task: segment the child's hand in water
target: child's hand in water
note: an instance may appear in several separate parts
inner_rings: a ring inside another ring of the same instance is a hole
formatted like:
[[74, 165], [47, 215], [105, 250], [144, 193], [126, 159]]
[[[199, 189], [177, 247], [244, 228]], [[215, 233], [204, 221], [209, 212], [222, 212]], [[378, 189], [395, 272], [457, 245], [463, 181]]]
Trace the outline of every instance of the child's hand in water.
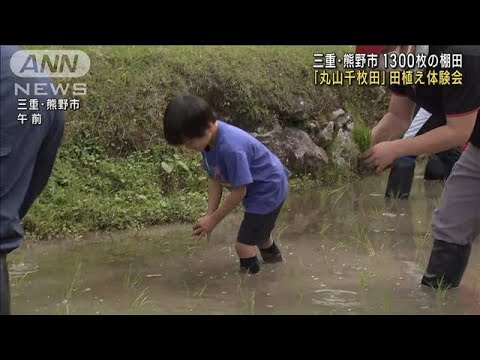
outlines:
[[193, 235], [197, 236], [206, 235], [207, 235], [207, 240], [209, 240], [211, 232], [215, 227], [218, 224], [212, 215], [207, 215], [198, 219], [194, 225], [193, 226]]

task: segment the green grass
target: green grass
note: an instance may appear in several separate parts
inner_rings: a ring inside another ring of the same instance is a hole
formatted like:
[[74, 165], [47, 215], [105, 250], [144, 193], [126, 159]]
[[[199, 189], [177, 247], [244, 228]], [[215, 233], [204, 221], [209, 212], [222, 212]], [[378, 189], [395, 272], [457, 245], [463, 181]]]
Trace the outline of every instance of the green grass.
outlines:
[[187, 308], [188, 312], [192, 312], [195, 311], [200, 304], [200, 300], [201, 300], [208, 287], [209, 283], [209, 279], [205, 279], [202, 286], [197, 289], [199, 290], [192, 290], [190, 286], [188, 285], [187, 281], [183, 280], [183, 284], [185, 288], [186, 292], [186, 297], [188, 301]]
[[438, 281], [438, 282], [437, 286], [433, 288], [437, 305], [444, 305], [445, 300], [447, 293], [450, 288], [450, 285], [446, 283], [444, 279], [443, 278]]
[[427, 242], [431, 236], [431, 231], [428, 231], [424, 234], [415, 234], [414, 237], [414, 243], [417, 250], [423, 250], [427, 244]]
[[360, 286], [364, 289], [366, 290], [368, 287], [369, 280], [371, 279], [371, 276], [366, 268], [363, 268], [360, 272]]
[[326, 234], [328, 231], [328, 229], [333, 225], [329, 223], [327, 224], [323, 224], [320, 229], [319, 234], [321, 238], [324, 238]]
[[147, 302], [148, 296], [146, 295], [149, 287], [146, 287], [138, 293], [138, 294], [134, 300], [131, 305], [131, 310], [133, 310], [133, 311], [141, 309], [148, 301]]
[[[244, 119], [255, 126], [268, 126], [274, 117], [279, 117], [281, 122], [287, 124], [290, 120], [288, 114], [298, 106], [299, 99], [311, 105], [312, 115], [324, 108], [323, 100], [329, 99], [328, 110], [339, 107], [338, 96], [333, 88], [313, 86], [313, 52], [335, 52], [340, 55], [354, 48], [350, 46], [84, 46], [76, 47], [90, 56], [91, 66], [89, 71], [81, 80], [88, 86], [88, 95], [82, 98], [80, 110], [68, 114], [69, 125], [67, 129], [68, 140], [74, 140], [79, 132], [87, 130], [98, 139], [100, 145], [109, 150], [111, 154], [121, 155], [160, 143], [162, 135], [161, 117], [170, 98], [179, 94], [193, 93], [204, 97], [212, 103], [219, 115], [227, 120]], [[42, 48], [73, 48], [58, 46]], [[69, 79], [59, 79], [65, 83]]]
[[78, 260], [76, 267], [75, 273], [73, 277], [66, 290], [65, 297], [66, 300], [70, 300], [72, 297], [74, 292], [77, 291], [82, 281], [80, 278], [81, 271], [82, 267], [82, 263]]
[[203, 286], [198, 290], [194, 292], [193, 296], [197, 298], [201, 298], [205, 292], [208, 287], [208, 283], [209, 281], [207, 278], [204, 282]]
[[272, 237], [273, 241], [277, 243], [277, 245], [282, 242], [280, 240], [282, 235], [286, 230], [288, 227], [288, 225], [280, 223], [280, 224], [275, 227], [272, 233]]
[[[370, 91], [364, 87], [348, 88], [315, 86], [313, 82], [313, 52], [336, 52], [338, 56], [354, 50], [352, 46], [318, 46], [26, 46], [37, 49], [80, 49], [90, 57], [91, 68], [83, 78], [74, 81], [87, 83], [88, 94], [80, 98], [80, 110], [66, 112], [65, 136], [49, 183], [24, 220], [28, 236], [40, 238], [82, 234], [90, 231], [122, 229], [174, 222], [192, 222], [206, 209], [206, 177], [200, 167], [200, 158], [198, 154], [167, 146], [163, 138], [162, 117], [167, 103], [173, 96], [188, 93], [204, 96], [214, 107], [220, 117], [252, 132], [261, 126], [268, 131], [277, 120], [282, 126], [292, 126], [306, 130], [306, 125], [313, 119], [324, 125], [333, 110], [352, 107], [355, 100], [371, 98]], [[292, 174], [292, 190], [308, 187], [335, 186], [351, 179], [351, 174], [330, 164], [319, 174]], [[292, 115], [297, 112], [300, 102], [304, 103], [307, 118], [298, 120]], [[359, 112], [357, 119], [376, 118], [374, 113]], [[367, 107], [373, 111], [385, 108], [380, 104], [376, 107]], [[71, 79], [57, 79], [62, 83], [72, 83]], [[64, 98], [74, 98], [69, 92]]]
[[345, 184], [340, 187], [333, 189], [328, 192], [328, 197], [332, 197], [335, 196], [335, 200], [334, 200], [331, 208], [334, 209], [336, 206], [338, 202], [351, 188], [350, 184]]
[[125, 276], [125, 287], [128, 289], [132, 289], [136, 287], [140, 282], [142, 277], [141, 276], [140, 274], [134, 275], [132, 273], [132, 267], [130, 263], [129, 270]]
[[354, 173], [350, 172], [344, 167], [338, 168], [333, 162], [329, 162], [328, 164], [322, 167], [321, 171], [315, 173], [297, 174], [293, 174], [290, 178], [291, 187], [292, 191], [312, 191], [310, 190], [319, 191], [323, 191], [330, 192], [334, 188], [338, 187], [340, 183], [343, 184], [357, 180], [358, 178]]
[[58, 314], [63, 315], [71, 315], [71, 306], [73, 294], [77, 291], [83, 282], [83, 281], [80, 277], [82, 268], [82, 264], [80, 260], [77, 260], [76, 265], [75, 272], [71, 280], [68, 284], [66, 289], [64, 298], [58, 311]]
[[[89, 231], [134, 228], [164, 223], [192, 221], [206, 208], [207, 193], [206, 188], [206, 177], [201, 171], [199, 161], [191, 154], [185, 154], [179, 150], [156, 146], [143, 152], [138, 151], [122, 159], [113, 159], [101, 149], [92, 145], [82, 147], [73, 146], [61, 149], [51, 178], [44, 192], [35, 203], [24, 220], [25, 229], [41, 238], [48, 238], [58, 235], [85, 233]], [[172, 163], [172, 171], [168, 174], [161, 166], [162, 161]], [[177, 166], [176, 156], [181, 159], [183, 166]]]
[[255, 296], [256, 292], [255, 289], [251, 290], [247, 287], [246, 280], [249, 275], [247, 274], [237, 274], [239, 281], [237, 288], [237, 292], [239, 296], [245, 310], [244, 310], [246, 314], [255, 315]]
[[385, 315], [390, 315], [392, 310], [391, 309], [391, 296], [387, 290], [384, 291], [382, 302], [382, 310]]
[[370, 239], [370, 232], [367, 226], [365, 226], [359, 222], [357, 222], [354, 232], [354, 235], [350, 236], [350, 238], [354, 240], [354, 243], [356, 243], [360, 245], [367, 251], [370, 256], [375, 256], [376, 254], [375, 248], [373, 244]]

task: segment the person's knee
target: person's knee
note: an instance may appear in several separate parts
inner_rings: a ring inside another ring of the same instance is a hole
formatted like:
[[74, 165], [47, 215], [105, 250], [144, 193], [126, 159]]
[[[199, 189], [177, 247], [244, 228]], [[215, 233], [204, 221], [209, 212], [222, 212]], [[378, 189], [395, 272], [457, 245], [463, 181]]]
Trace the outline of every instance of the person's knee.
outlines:
[[239, 257], [242, 258], [247, 258], [252, 257], [256, 255], [255, 246], [245, 244], [238, 242], [237, 242], [235, 246], [236, 251]]
[[264, 248], [260, 248], [260, 253], [264, 261], [270, 263], [282, 262], [283, 260], [281, 253], [278, 247], [272, 239], [270, 246]]
[[271, 247], [273, 243], [273, 240], [271, 236], [270, 235], [267, 239], [260, 243], [258, 246], [261, 249], [266, 249]]
[[236, 246], [235, 244], [236, 251], [239, 257], [240, 264], [240, 268], [241, 272], [249, 273], [254, 274], [258, 273], [260, 270], [260, 265], [256, 253], [256, 247], [251, 245], [244, 244], [237, 241]]

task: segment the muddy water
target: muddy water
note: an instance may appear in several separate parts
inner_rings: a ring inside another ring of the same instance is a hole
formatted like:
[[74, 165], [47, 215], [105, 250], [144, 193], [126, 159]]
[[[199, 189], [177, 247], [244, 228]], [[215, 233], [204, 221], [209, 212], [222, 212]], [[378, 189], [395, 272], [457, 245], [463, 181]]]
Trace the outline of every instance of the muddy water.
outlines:
[[239, 212], [226, 218], [214, 232], [210, 241], [192, 239], [189, 225], [164, 226], [126, 232], [92, 235], [80, 240], [32, 243], [26, 244], [9, 257], [12, 288], [12, 312], [16, 314], [480, 314], [480, 257], [478, 238], [474, 245], [469, 265], [460, 288], [447, 291], [434, 291], [419, 285], [432, 243], [430, 228], [433, 211], [443, 188], [441, 183], [426, 183], [417, 175], [410, 200], [386, 201], [383, 196], [387, 177], [374, 177], [337, 189], [320, 189], [290, 195], [278, 222], [274, 235], [283, 253], [284, 262], [280, 264], [262, 264], [261, 274], [246, 276], [238, 272], [238, 261], [234, 251], [234, 240], [243, 215]]

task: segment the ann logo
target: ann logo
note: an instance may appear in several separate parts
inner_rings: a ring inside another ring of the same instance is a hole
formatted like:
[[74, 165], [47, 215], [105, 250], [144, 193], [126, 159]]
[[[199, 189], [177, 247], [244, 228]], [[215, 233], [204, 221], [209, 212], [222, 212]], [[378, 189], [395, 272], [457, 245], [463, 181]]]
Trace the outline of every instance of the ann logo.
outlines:
[[10, 64], [12, 70], [17, 76], [26, 78], [31, 77], [80, 77], [85, 75], [88, 71], [90, 67], [90, 59], [88, 55], [82, 51], [78, 50], [22, 50], [17, 52], [11, 57]]

